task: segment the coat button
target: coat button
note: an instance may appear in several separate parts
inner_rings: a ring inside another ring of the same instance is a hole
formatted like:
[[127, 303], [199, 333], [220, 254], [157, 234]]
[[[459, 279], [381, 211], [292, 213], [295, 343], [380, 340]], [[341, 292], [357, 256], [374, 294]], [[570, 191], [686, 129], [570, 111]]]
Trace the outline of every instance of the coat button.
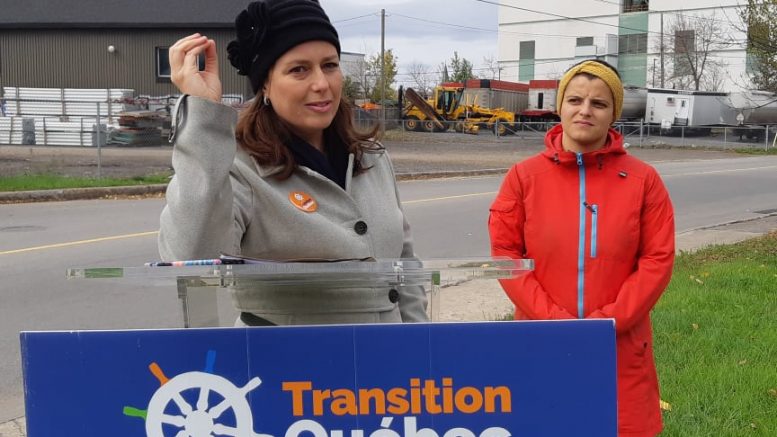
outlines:
[[396, 303], [399, 301], [400, 297], [399, 292], [395, 289], [390, 289], [388, 296], [391, 303]]
[[367, 231], [368, 226], [367, 225], [364, 221], [357, 221], [354, 226], [354, 228], [355, 232], [359, 235], [364, 235]]

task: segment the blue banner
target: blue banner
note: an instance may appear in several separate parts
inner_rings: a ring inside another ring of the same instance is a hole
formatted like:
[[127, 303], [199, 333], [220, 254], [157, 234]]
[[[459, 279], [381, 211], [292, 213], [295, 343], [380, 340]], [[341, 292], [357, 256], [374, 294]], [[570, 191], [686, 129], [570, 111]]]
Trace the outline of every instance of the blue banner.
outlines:
[[143, 436], [381, 437], [617, 436], [615, 337], [613, 320], [324, 326], [118, 331], [30, 332], [21, 333], [28, 436]]

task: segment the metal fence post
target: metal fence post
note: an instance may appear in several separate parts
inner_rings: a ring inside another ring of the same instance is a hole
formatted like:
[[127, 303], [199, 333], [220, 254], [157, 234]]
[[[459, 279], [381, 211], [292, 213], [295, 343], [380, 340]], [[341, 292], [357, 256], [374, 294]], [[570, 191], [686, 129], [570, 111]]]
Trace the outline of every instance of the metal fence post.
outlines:
[[98, 179], [101, 178], [101, 137], [100, 114], [101, 113], [100, 106], [100, 102], [97, 102], [96, 139], [97, 143], [97, 175]]
[[768, 150], [769, 134], [769, 127], [768, 123], [765, 127], [765, 150]]
[[642, 119], [640, 119], [639, 136], [639, 144], [641, 148], [643, 145], [643, 136], [644, 120]]

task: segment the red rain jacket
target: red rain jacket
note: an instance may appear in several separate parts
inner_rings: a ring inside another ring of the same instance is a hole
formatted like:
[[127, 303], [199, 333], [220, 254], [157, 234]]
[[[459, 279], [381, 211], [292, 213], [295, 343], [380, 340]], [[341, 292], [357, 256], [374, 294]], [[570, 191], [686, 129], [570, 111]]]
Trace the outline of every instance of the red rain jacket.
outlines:
[[582, 154], [564, 151], [561, 145], [562, 127], [558, 124], [545, 137], [546, 151], [517, 164], [509, 171], [490, 210], [489, 227], [493, 255], [535, 259], [535, 271], [516, 279], [502, 280], [502, 286], [516, 307], [515, 319], [614, 318], [616, 327], [619, 437], [656, 436], [662, 429], [658, 385], [653, 355], [651, 326], [649, 314], [670, 280], [674, 258], [674, 220], [673, 209], [666, 189], [654, 168], [627, 154], [623, 146], [623, 137], [611, 128], [604, 149]]

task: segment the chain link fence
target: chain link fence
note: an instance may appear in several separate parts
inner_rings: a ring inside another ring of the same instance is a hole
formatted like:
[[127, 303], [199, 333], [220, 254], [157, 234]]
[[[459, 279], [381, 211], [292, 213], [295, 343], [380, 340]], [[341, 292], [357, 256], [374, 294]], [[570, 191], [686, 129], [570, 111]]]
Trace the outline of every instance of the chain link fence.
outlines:
[[[170, 125], [170, 110], [177, 96], [143, 97], [102, 102], [82, 101], [54, 102], [43, 100], [0, 99], [0, 145], [101, 147], [106, 146], [156, 146], [166, 144]], [[418, 141], [423, 135], [405, 135], [404, 132], [425, 132], [434, 142], [445, 141], [445, 136], [490, 135], [501, 142], [513, 139], [541, 141], [547, 131], [557, 124], [556, 122], [501, 122], [476, 124], [459, 121], [437, 121], [401, 119], [398, 108], [367, 110], [357, 108], [354, 113], [354, 124], [361, 128], [369, 128], [377, 124], [384, 126], [383, 131], [393, 140]], [[774, 148], [777, 136], [777, 125], [749, 126], [691, 127], [675, 126], [670, 129], [638, 122], [615, 123], [614, 128], [622, 133], [630, 146], [663, 146], [726, 149], [757, 148], [767, 150]], [[224, 103], [236, 106], [244, 104], [240, 96], [225, 96]]]

